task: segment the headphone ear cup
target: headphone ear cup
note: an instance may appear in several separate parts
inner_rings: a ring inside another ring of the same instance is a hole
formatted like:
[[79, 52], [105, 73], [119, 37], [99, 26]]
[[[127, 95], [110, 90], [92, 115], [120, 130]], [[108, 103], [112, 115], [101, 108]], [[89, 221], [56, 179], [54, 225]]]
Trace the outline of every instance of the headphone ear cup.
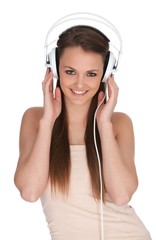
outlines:
[[117, 62], [115, 58], [113, 53], [109, 51], [106, 58], [104, 66], [104, 74], [102, 80], [102, 82], [106, 82], [109, 77], [113, 73], [117, 70], [116, 67], [116, 62]]
[[54, 78], [58, 79], [58, 58], [57, 54], [58, 56], [57, 52], [57, 48], [53, 48], [49, 54], [48, 55], [49, 64], [48, 65], [51, 69], [53, 73]]

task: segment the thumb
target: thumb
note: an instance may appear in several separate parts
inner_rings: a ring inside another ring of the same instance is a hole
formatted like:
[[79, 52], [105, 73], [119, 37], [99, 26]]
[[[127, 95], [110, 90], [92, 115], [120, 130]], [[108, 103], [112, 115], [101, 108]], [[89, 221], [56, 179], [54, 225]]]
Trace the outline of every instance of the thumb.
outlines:
[[55, 91], [55, 96], [56, 102], [57, 100], [60, 104], [61, 102], [61, 92], [59, 87], [57, 87]]
[[99, 105], [104, 98], [105, 96], [103, 91], [100, 91], [99, 95], [98, 96], [98, 107]]

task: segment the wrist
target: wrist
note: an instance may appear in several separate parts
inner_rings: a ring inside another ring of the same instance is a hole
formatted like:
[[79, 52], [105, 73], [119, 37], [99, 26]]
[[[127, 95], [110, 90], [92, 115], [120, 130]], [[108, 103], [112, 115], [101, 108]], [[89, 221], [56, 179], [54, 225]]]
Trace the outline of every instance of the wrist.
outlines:
[[112, 131], [113, 130], [113, 126], [111, 121], [103, 121], [98, 123], [97, 122], [99, 131], [99, 132], [103, 131], [101, 132], [108, 131]]
[[51, 119], [50, 120], [43, 117], [42, 117], [39, 122], [39, 127], [42, 128], [47, 128], [45, 129], [49, 128], [52, 129], [54, 124], [55, 120]]

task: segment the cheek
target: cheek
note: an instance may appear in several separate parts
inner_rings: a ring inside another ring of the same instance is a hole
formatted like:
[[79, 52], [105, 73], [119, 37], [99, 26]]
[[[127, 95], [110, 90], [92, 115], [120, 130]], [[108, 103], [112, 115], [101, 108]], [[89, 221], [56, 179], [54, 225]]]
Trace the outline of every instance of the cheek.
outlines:
[[60, 86], [61, 90], [62, 88], [63, 93], [65, 93], [66, 89], [70, 87], [70, 83], [69, 79], [65, 76], [64, 75], [60, 75], [60, 80], [59, 78]]
[[100, 86], [101, 80], [100, 81], [98, 80], [96, 81], [91, 84], [91, 88], [93, 89], [98, 90]]

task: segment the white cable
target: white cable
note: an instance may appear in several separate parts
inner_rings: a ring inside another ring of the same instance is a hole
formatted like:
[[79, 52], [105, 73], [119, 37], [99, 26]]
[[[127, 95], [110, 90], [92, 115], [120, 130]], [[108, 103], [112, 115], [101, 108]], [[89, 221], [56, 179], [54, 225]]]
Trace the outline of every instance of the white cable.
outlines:
[[102, 171], [100, 159], [99, 153], [96, 140], [96, 116], [99, 109], [102, 104], [103, 104], [105, 97], [103, 99], [98, 106], [95, 112], [94, 117], [93, 130], [94, 138], [94, 142], [97, 156], [98, 160], [99, 169], [100, 185], [100, 218], [101, 222], [100, 220], [101, 226], [101, 238], [99, 239], [104, 240], [104, 226], [103, 211], [103, 192], [102, 185], [103, 187], [102, 182]]

